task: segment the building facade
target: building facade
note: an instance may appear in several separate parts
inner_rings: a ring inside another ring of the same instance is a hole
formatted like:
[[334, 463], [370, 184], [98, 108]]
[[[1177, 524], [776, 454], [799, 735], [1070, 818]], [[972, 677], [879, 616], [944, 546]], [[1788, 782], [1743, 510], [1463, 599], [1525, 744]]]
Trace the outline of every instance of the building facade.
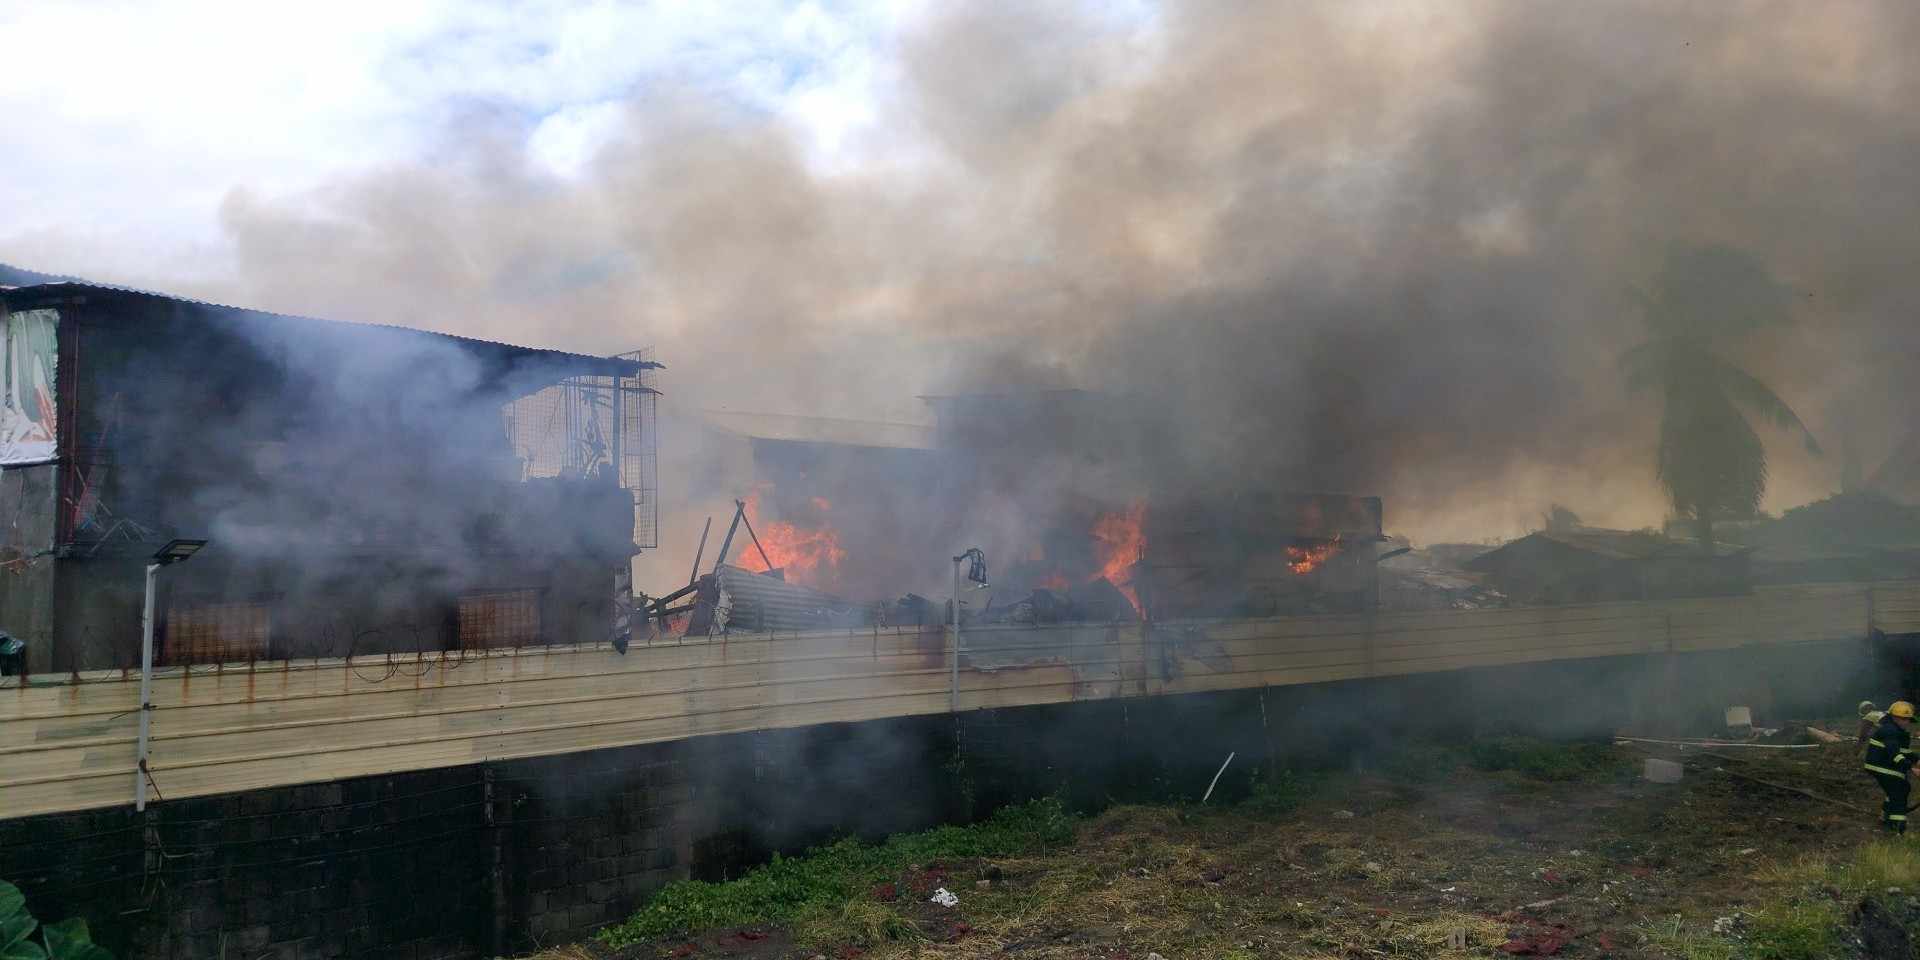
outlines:
[[308, 658], [607, 640], [613, 622], [616, 580], [653, 533], [652, 362], [639, 356], [600, 358], [396, 328], [283, 316], [86, 283], [60, 280], [0, 288], [0, 318], [5, 324], [5, 394], [0, 424], [0, 628], [26, 644], [23, 666], [30, 673], [138, 667], [145, 565], [157, 546], [175, 537], [210, 540], [201, 555], [164, 573], [156, 606], [157, 658], [162, 665]]

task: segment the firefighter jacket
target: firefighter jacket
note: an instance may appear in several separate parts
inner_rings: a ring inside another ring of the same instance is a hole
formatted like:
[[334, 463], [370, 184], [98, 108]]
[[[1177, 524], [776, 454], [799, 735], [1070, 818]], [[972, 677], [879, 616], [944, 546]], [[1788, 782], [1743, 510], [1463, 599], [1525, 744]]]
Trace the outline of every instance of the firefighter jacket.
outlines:
[[1901, 728], [1892, 717], [1885, 717], [1868, 740], [1864, 766], [1870, 772], [1904, 778], [1917, 759], [1909, 732]]

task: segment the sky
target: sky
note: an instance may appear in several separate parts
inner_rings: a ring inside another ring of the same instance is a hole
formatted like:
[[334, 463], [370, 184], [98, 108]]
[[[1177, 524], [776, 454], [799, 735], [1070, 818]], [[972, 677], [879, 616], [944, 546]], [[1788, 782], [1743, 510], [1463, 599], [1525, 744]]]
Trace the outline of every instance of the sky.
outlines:
[[[1905, 0], [1540, 3], [1530, 0], [1012, 2], [357, 2], [305, 8], [259, 3], [0, 0], [0, 109], [10, 122], [0, 157], [0, 262], [285, 312], [383, 322], [600, 354], [652, 345], [667, 363], [666, 396], [674, 406], [878, 420], [925, 419], [919, 393], [1073, 385], [1144, 397], [1170, 424], [1164, 460], [1220, 482], [1306, 485], [1386, 496], [1391, 525], [1430, 541], [1516, 534], [1557, 501], [1611, 526], [1658, 524], [1664, 513], [1652, 463], [1658, 399], [1628, 392], [1616, 360], [1648, 332], [1636, 295], [1677, 251], [1721, 244], [1751, 253], [1799, 296], [1792, 325], [1715, 345], [1786, 396], [1829, 450], [1857, 451], [1869, 470], [1902, 442], [1916, 389], [1903, 359], [1915, 353], [1920, 145], [1920, 9]], [[1832, 493], [1843, 466], [1770, 431], [1772, 511]]]
[[53, 3], [0, 1], [0, 37], [9, 38], [6, 70], [0, 71], [0, 107], [14, 132], [0, 162], [0, 255], [26, 265], [170, 288], [221, 283], [236, 269], [218, 210], [233, 192], [292, 197], [348, 175], [427, 157], [445, 128], [473, 110], [501, 111], [519, 117], [529, 155], [556, 177], [574, 176], [617, 127], [623, 104], [657, 85], [696, 85], [747, 109], [777, 115], [804, 133], [811, 160], [825, 168], [859, 162], [859, 142], [871, 139], [895, 34], [917, 11], [913, 3], [817, 3], [397, 2], [353, 0], [318, 7], [209, 0]]

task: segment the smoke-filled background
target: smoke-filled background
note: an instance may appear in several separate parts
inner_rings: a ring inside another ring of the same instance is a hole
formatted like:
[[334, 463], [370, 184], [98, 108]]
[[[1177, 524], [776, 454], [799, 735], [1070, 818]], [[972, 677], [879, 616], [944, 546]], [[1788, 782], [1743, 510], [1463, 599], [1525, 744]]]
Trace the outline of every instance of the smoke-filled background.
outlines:
[[[94, 269], [86, 230], [0, 229], [0, 260], [290, 312], [401, 324], [601, 354], [652, 344], [665, 362], [660, 579], [683, 578], [702, 519], [746, 484], [697, 448], [687, 415], [711, 408], [889, 421], [927, 419], [916, 394], [1068, 385], [1113, 392], [1154, 413], [1134, 439], [1155, 453], [1134, 484], [1343, 490], [1385, 497], [1389, 529], [1427, 541], [1514, 535], [1557, 500], [1596, 524], [1657, 524], [1666, 510], [1652, 470], [1657, 401], [1628, 393], [1617, 357], [1647, 335], [1639, 294], [1673, 251], [1713, 243], [1751, 251], [1795, 294], [1795, 324], [1719, 346], [1791, 402], [1830, 452], [1816, 459], [1774, 435], [1772, 510], [1832, 492], [1851, 457], [1871, 471], [1909, 430], [1920, 229], [1918, 11], [1908, 3], [1484, 3], [1168, 4], [1125, 11], [1009, 3], [943, 4], [899, 14], [869, 68], [865, 118], [825, 156], [793, 118], [668, 69], [602, 106], [603, 134], [568, 173], [541, 162], [536, 118], [490, 88], [450, 99], [420, 151], [363, 162], [317, 186], [275, 187], [266, 175], [222, 192], [215, 243], [231, 266], [197, 274], [121, 255]], [[1009, 425], [1006, 449], [1048, 444]]]

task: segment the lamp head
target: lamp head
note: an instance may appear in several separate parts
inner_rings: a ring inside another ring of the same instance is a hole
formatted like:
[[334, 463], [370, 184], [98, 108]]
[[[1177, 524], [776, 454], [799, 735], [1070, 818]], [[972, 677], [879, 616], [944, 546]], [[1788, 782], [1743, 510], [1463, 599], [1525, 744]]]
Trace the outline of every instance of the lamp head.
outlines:
[[168, 542], [153, 555], [152, 563], [163, 566], [181, 562], [189, 559], [207, 545], [208, 541], [204, 539], [175, 539]]

